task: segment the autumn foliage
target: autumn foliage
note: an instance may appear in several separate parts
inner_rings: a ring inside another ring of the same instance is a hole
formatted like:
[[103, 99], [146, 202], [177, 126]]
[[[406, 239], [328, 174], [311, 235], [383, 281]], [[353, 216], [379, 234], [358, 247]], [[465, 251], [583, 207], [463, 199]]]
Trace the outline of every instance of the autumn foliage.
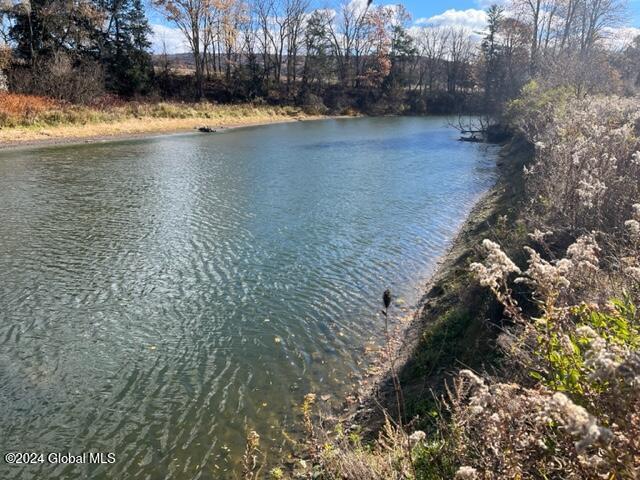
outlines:
[[48, 98], [40, 96], [0, 92], [0, 127], [4, 124], [22, 123], [34, 119], [40, 114], [54, 109], [60, 106], [58, 102]]
[[9, 93], [0, 93], [0, 113], [3, 114], [15, 116], [20, 116], [27, 115], [30, 113], [39, 113], [56, 107], [58, 103], [53, 100], [45, 97], [32, 95]]

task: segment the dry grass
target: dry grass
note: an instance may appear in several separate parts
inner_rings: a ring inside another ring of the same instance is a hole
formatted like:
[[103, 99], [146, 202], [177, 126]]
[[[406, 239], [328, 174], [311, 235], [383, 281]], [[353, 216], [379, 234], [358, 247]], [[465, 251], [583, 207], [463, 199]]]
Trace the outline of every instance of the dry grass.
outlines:
[[29, 95], [6, 93], [0, 93], [0, 126], [16, 123], [19, 118], [23, 123], [28, 123], [34, 121], [38, 116], [60, 107], [55, 101], [44, 97]]
[[145, 134], [186, 131], [205, 125], [215, 128], [226, 128], [316, 118], [291, 107], [254, 106], [249, 104], [237, 105], [217, 105], [206, 102], [198, 103], [176, 103], [170, 102], [148, 103], [131, 102], [127, 103], [113, 101], [90, 107], [65, 104], [41, 97], [3, 93], [0, 97], [0, 146], [10, 146], [43, 142], [54, 143], [108, 137], [141, 135]]

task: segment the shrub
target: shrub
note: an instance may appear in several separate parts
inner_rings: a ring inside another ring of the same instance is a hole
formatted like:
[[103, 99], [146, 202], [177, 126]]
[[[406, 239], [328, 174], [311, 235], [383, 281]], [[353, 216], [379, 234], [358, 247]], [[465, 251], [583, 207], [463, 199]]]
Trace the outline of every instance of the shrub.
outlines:
[[529, 84], [524, 91], [523, 98], [511, 103], [509, 113], [513, 123], [536, 147], [535, 163], [526, 170], [528, 196], [531, 200], [530, 214], [537, 216], [540, 228], [550, 224], [561, 226], [572, 232], [598, 230], [612, 232], [621, 228], [623, 221], [629, 218], [633, 205], [640, 197], [640, 142], [640, 101], [612, 96], [577, 99], [565, 88], [544, 91], [535, 84]]
[[32, 69], [21, 66], [12, 69], [10, 82], [14, 91], [27, 94], [43, 95], [63, 101], [74, 103], [89, 103], [94, 99], [101, 96], [104, 92], [103, 72], [99, 63], [89, 60], [77, 60], [65, 53], [59, 53], [53, 57], [39, 61]]
[[302, 103], [302, 107], [305, 112], [312, 115], [323, 115], [328, 113], [328, 109], [320, 97], [311, 93], [307, 93], [309, 94], [305, 95]]
[[58, 103], [51, 99], [44, 97], [3, 92], [5, 93], [0, 92], [0, 125], [8, 126], [12, 126], [20, 124], [27, 124], [35, 122], [39, 115], [52, 109], [59, 107]]
[[[511, 272], [520, 273], [496, 244], [491, 245], [484, 263], [471, 265], [481, 284], [492, 290], [515, 324], [498, 341], [509, 359], [510, 377], [518, 383], [489, 382], [467, 371], [461, 373], [451, 398], [453, 424], [462, 435], [458, 445], [464, 462], [491, 478], [512, 478], [516, 476], [559, 476], [566, 478], [631, 478], [638, 473], [640, 449], [640, 415], [640, 319], [633, 299], [629, 294], [602, 304], [591, 302], [606, 292], [607, 279], [616, 276], [616, 284], [636, 288], [637, 280], [623, 271], [601, 271], [598, 255], [600, 250], [592, 235], [585, 235], [568, 247], [566, 257], [549, 261], [531, 247], [525, 247], [529, 253], [528, 268], [514, 282], [528, 285], [539, 313], [534, 316], [526, 316], [511, 295], [508, 277]], [[544, 247], [545, 235], [537, 233], [532, 236]], [[535, 381], [533, 388], [526, 388], [527, 375]]]

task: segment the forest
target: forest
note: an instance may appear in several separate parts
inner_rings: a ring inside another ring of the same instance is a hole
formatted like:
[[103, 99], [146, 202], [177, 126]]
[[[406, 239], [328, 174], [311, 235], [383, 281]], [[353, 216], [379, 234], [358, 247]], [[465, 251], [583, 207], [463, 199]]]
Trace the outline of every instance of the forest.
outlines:
[[[468, 28], [413, 24], [410, 14], [402, 5], [380, 6], [370, 1], [341, 1], [328, 8], [318, 8], [309, 0], [156, 0], [145, 8], [140, 0], [84, 0], [76, 2], [57, 0], [33, 0], [26, 2], [4, 1], [0, 8], [0, 85], [11, 92], [51, 97], [69, 103], [92, 104], [110, 97], [148, 101], [210, 101], [220, 103], [252, 102], [273, 105], [294, 105], [314, 113], [342, 113], [353, 111], [375, 114], [406, 113], [499, 112], [506, 101], [515, 97], [526, 82], [537, 77], [549, 86], [574, 85], [577, 95], [607, 91], [628, 94], [635, 88], [638, 74], [640, 41], [620, 38], [626, 14], [623, 0], [516, 0], [486, 9], [486, 29], [474, 32]], [[186, 65], [176, 65], [174, 54], [150, 51], [151, 29], [144, 9], [152, 8], [183, 34], [190, 58]]]

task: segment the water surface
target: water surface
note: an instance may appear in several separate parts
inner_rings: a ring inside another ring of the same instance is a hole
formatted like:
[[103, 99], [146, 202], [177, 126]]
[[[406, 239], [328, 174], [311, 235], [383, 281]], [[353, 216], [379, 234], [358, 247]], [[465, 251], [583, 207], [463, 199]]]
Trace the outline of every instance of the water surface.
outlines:
[[458, 134], [440, 118], [386, 118], [306, 122], [242, 129], [211, 135], [185, 135], [88, 145], [18, 150], [0, 154], [0, 452], [116, 452], [117, 462], [111, 465], [9, 467], [0, 461], [0, 478], [62, 478], [208, 479], [227, 478], [243, 448], [246, 429], [255, 428], [268, 446], [281, 445], [281, 432], [296, 419], [296, 407], [307, 392], [330, 393], [334, 399], [351, 388], [362, 368], [364, 343], [381, 337], [381, 321], [376, 315], [381, 292], [388, 286], [409, 304], [417, 299], [420, 285], [480, 194], [492, 184], [494, 154], [477, 145], [455, 141]]

